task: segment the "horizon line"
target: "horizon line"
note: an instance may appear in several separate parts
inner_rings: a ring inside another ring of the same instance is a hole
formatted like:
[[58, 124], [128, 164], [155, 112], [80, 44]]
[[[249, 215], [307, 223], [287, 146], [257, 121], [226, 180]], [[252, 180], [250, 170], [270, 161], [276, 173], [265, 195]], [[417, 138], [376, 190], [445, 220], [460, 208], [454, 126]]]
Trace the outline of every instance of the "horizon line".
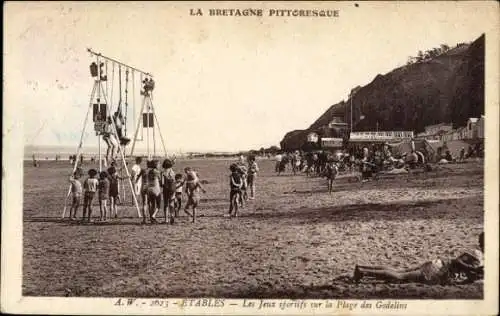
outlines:
[[[254, 150], [258, 150], [261, 148], [241, 149], [185, 149], [181, 148], [177, 149], [169, 148], [171, 149], [166, 148], [167, 153], [183, 153], [181, 154], [190, 153], [233, 153], [246, 152]], [[40, 144], [42, 145], [34, 144], [26, 144], [23, 146], [25, 152], [28, 147], [33, 147], [41, 149], [46, 148], [53, 148], [68, 149], [75, 146], [67, 145], [58, 145]], [[99, 146], [87, 146], [86, 149], [91, 150], [98, 150]], [[137, 148], [137, 153], [142, 153], [146, 151], [146, 149], [141, 149]], [[262, 146], [260, 147], [265, 148], [269, 148], [275, 146], [279, 148], [281, 146], [271, 145], [266, 147]]]

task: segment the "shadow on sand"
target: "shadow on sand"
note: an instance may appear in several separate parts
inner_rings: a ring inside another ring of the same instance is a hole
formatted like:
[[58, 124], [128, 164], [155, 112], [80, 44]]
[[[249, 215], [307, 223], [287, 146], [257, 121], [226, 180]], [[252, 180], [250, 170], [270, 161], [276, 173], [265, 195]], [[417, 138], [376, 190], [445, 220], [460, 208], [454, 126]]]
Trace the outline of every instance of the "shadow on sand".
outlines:
[[426, 219], [427, 220], [451, 218], [449, 219], [477, 217], [477, 214], [470, 214], [466, 209], [449, 207], [452, 204], [459, 202], [465, 205], [469, 199], [439, 199], [441, 200], [416, 202], [378, 203], [372, 203], [313, 208], [301, 208], [293, 210], [267, 212], [265, 213], [242, 213], [241, 218], [252, 218], [261, 220], [274, 219], [292, 220], [296, 219], [303, 220], [302, 223], [310, 223], [332, 221], [332, 222], [353, 221], [353, 220], [362, 222], [371, 221], [402, 221]]

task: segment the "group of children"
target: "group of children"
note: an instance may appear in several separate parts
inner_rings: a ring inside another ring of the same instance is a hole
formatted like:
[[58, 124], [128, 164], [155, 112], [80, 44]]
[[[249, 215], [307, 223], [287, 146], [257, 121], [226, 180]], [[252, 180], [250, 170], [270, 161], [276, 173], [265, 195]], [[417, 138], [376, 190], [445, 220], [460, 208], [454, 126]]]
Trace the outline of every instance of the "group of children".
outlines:
[[[191, 217], [194, 223], [196, 219], [196, 212], [200, 199], [200, 191], [206, 192], [202, 185], [197, 173], [191, 167], [186, 167], [184, 170], [185, 175], [177, 173], [173, 170], [174, 161], [170, 159], [164, 159], [162, 166], [163, 170], [159, 171], [158, 161], [154, 160], [148, 161], [147, 168], [141, 168], [142, 158], [138, 157], [135, 164], [132, 168], [132, 180], [135, 186], [135, 194], [141, 197], [142, 203], [142, 223], [146, 223], [147, 218], [146, 211], [146, 207], [148, 210], [149, 219], [151, 223], [158, 223], [156, 216], [160, 209], [163, 197], [164, 222], [174, 224], [174, 218], [178, 217], [182, 204], [182, 195], [184, 190], [187, 196], [187, 202], [184, 209], [185, 213]], [[193, 213], [188, 212], [190, 207]]]
[[[196, 219], [196, 211], [200, 201], [200, 191], [205, 193], [198, 175], [192, 168], [186, 167], [183, 174], [177, 173], [173, 170], [174, 160], [168, 159], [164, 160], [160, 171], [157, 160], [148, 160], [146, 169], [142, 167], [142, 158], [137, 156], [135, 165], [131, 168], [131, 178], [136, 196], [142, 203], [141, 211], [144, 224], [148, 218], [151, 223], [158, 223], [156, 216], [163, 204], [164, 222], [173, 224], [182, 206], [182, 197], [184, 192], [187, 197], [187, 202], [184, 208], [184, 212], [191, 217], [194, 223]], [[114, 162], [112, 166], [105, 171], [99, 172], [93, 168], [88, 171], [88, 177], [81, 184], [80, 179], [83, 175], [82, 168], [77, 168], [70, 178], [72, 198], [72, 202], [70, 210], [70, 219], [74, 221], [77, 217], [77, 213], [83, 198], [83, 212], [82, 221], [90, 222], [92, 215], [92, 204], [97, 194], [100, 210], [99, 221], [107, 221], [111, 216], [118, 217], [117, 206], [120, 202], [119, 187], [119, 181], [128, 177], [119, 177]], [[255, 182], [259, 169], [254, 156], [250, 156], [246, 165], [245, 160], [242, 156], [239, 162], [230, 165], [230, 196], [229, 217], [238, 216], [238, 207], [243, 207], [246, 201], [255, 197]]]
[[[120, 201], [119, 192], [119, 180], [124, 178], [119, 177], [115, 166], [113, 165], [105, 171], [98, 172], [97, 170], [91, 168], [88, 172], [88, 177], [82, 184], [79, 179], [83, 176], [81, 168], [77, 168], [70, 178], [72, 199], [69, 218], [74, 221], [77, 217], [77, 212], [81, 204], [82, 197], [83, 199], [83, 212], [82, 221], [90, 222], [92, 214], [92, 203], [96, 195], [99, 202], [100, 214], [99, 221], [106, 221], [114, 214], [115, 219], [118, 216], [117, 205]], [[108, 200], [110, 209], [108, 215]]]
[[[244, 158], [240, 157], [239, 163], [232, 163], [229, 168], [230, 170], [229, 182], [230, 192], [229, 196], [230, 204], [228, 217], [237, 217], [239, 207], [243, 207], [245, 202], [249, 199], [252, 200], [255, 198], [255, 181], [259, 169], [254, 155], [248, 157], [248, 167], [245, 165]], [[248, 194], [248, 188], [250, 191], [250, 197]]]

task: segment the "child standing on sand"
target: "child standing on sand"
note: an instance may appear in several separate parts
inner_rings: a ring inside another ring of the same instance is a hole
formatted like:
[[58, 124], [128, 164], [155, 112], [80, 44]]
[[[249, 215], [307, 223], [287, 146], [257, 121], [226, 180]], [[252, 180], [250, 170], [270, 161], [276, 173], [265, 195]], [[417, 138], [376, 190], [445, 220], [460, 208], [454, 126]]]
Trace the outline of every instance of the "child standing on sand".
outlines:
[[107, 172], [103, 171], [100, 174], [100, 179], [98, 185], [100, 212], [100, 220], [103, 221], [107, 221], [107, 217], [108, 211], [107, 206], [107, 202], [109, 198], [110, 190], [110, 181], [109, 181]]
[[258, 165], [257, 165], [255, 156], [251, 155], [248, 160], [249, 162], [247, 181], [248, 188], [250, 189], [250, 195], [249, 199], [252, 200], [255, 198], [255, 182], [257, 175], [259, 171]]
[[182, 205], [182, 194], [184, 183], [183, 175], [181, 174], [176, 174], [175, 177], [175, 196], [174, 203], [175, 217], [177, 217]]
[[241, 194], [239, 196], [239, 202], [241, 207], [243, 207], [245, 202], [248, 200], [247, 186], [248, 186], [247, 180], [248, 170], [246, 166], [241, 164], [238, 164], [238, 168], [237, 170], [239, 173], [242, 180]]
[[72, 204], [70, 208], [70, 217], [69, 215], [70, 220], [72, 220], [76, 219], [76, 214], [81, 202], [82, 192], [83, 192], [82, 187], [82, 185], [79, 179], [81, 175], [80, 171], [77, 169], [70, 178], [69, 180], [71, 184], [72, 202]]
[[141, 198], [141, 202], [142, 204], [141, 209], [142, 219], [142, 223], [145, 224], [146, 222], [146, 208], [148, 205], [147, 189], [148, 185], [147, 183], [148, 179], [147, 174], [149, 170], [145, 168], [141, 168], [139, 173], [137, 177], [139, 180], [140, 185], [138, 189], [139, 194]]
[[161, 181], [161, 174], [158, 168], [158, 161], [154, 160], [149, 162], [149, 167], [150, 169], [147, 174], [147, 198], [149, 210], [150, 219], [151, 223], [157, 223], [155, 216], [159, 209], [161, 204], [161, 189], [160, 185]]
[[174, 222], [174, 204], [173, 206], [174, 200], [174, 196], [176, 187], [175, 184], [175, 173], [173, 169], [173, 161], [169, 159], [165, 159], [162, 166], [163, 168], [162, 176], [163, 198], [164, 208], [163, 206], [164, 212], [165, 222], [166, 224], [168, 220], [172, 225]]
[[338, 173], [338, 167], [335, 161], [332, 160], [334, 159], [330, 159], [326, 166], [326, 177], [328, 181], [328, 192], [331, 194], [333, 191], [333, 183]]
[[128, 177], [119, 177], [116, 168], [112, 165], [108, 170], [110, 187], [109, 188], [110, 211], [110, 217], [114, 215], [115, 218], [117, 218], [117, 205], [119, 202], [119, 180], [121, 180], [126, 178]]
[[[186, 192], [188, 199], [187, 203], [184, 209], [185, 213], [192, 217], [192, 221], [194, 224], [196, 217], [196, 209], [198, 205], [200, 200], [200, 195], [199, 193], [200, 189], [203, 193], [207, 193], [201, 185], [200, 181], [196, 172], [189, 167], [185, 168], [186, 180]], [[191, 215], [188, 210], [191, 206], [193, 212]]]
[[[239, 200], [241, 199], [241, 189], [243, 185], [243, 180], [240, 173], [238, 172], [238, 168], [236, 164], [231, 164], [229, 168], [231, 172], [230, 177], [230, 200], [229, 215], [230, 217], [234, 216], [237, 217], [238, 207]], [[234, 209], [234, 214], [233, 212]]]
[[90, 222], [91, 215], [92, 211], [91, 206], [92, 206], [92, 202], [98, 187], [98, 180], [95, 178], [98, 172], [94, 169], [90, 169], [88, 172], [89, 177], [84, 181], [84, 202], [83, 215], [83, 219], [84, 221], [87, 214], [87, 221]]
[[140, 176], [142, 168], [141, 165], [142, 161], [142, 157], [136, 157], [135, 162], [136, 163], [132, 166], [131, 171], [132, 182], [134, 185], [134, 194], [135, 194], [137, 198], [141, 195], [142, 180]]

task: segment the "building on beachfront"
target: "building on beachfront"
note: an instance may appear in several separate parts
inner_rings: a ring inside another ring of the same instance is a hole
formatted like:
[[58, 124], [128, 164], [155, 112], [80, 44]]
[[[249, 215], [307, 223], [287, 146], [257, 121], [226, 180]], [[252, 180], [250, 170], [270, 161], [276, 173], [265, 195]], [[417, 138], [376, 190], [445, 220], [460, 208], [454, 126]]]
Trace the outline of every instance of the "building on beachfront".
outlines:
[[466, 123], [466, 125], [458, 128], [447, 131], [445, 134], [441, 135], [441, 141], [464, 140], [476, 140], [476, 141], [484, 139], [484, 121], [485, 119], [483, 114], [480, 118], [469, 118]]
[[450, 141], [454, 140], [453, 139], [454, 133], [455, 135], [455, 130], [452, 130], [447, 132], [441, 136], [441, 141], [445, 142]]
[[452, 140], [462, 140], [466, 139], [467, 134], [467, 130], [466, 127], [459, 127], [461, 128], [457, 128], [454, 132]]
[[478, 123], [479, 119], [477, 118], [469, 118], [467, 122], [466, 129], [467, 130], [463, 133], [466, 138], [463, 139], [477, 139], [478, 137]]
[[381, 142], [379, 143], [391, 142], [395, 142], [405, 140], [410, 140], [414, 138], [414, 131], [361, 131], [359, 132], [351, 132], [350, 135], [349, 141], [354, 143], [358, 142], [362, 143], [367, 142], [374, 143]]
[[321, 148], [326, 149], [342, 149], [344, 145], [344, 141], [343, 138], [325, 137], [323, 138], [321, 138]]
[[447, 133], [453, 130], [453, 128], [452, 124], [446, 123], [439, 123], [441, 124], [436, 124], [427, 126], [425, 127], [425, 131], [416, 135], [415, 137], [416, 139], [437, 140], [441, 140], [441, 137]]
[[479, 139], [484, 139], [484, 128], [485, 118], [482, 114], [478, 120], [477, 125], [477, 135]]

